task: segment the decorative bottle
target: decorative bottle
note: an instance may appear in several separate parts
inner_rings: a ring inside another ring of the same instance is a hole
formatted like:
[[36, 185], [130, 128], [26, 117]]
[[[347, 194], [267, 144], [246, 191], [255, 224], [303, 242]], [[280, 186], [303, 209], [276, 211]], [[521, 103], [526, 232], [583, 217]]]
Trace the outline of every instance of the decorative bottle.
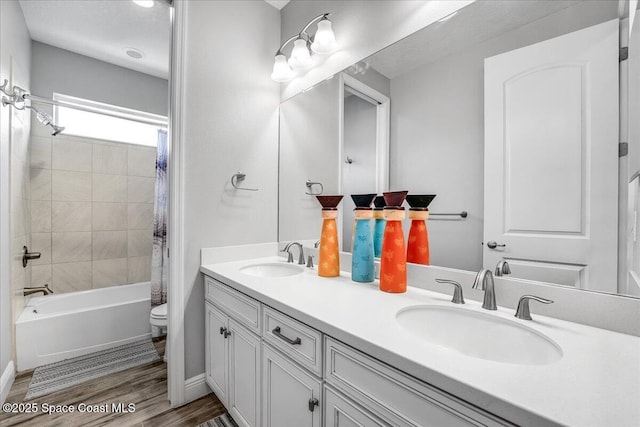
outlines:
[[406, 292], [407, 279], [406, 266], [406, 253], [404, 235], [402, 225], [402, 221], [405, 217], [404, 207], [401, 206], [408, 191], [383, 193], [385, 198], [386, 206], [383, 210], [383, 214], [386, 221], [382, 247], [380, 275], [380, 290], [392, 293], [401, 293]]
[[362, 195], [353, 195], [351, 196], [356, 206], [354, 213], [356, 224], [352, 247], [352, 280], [356, 282], [373, 282], [375, 278], [373, 239], [371, 227], [371, 218], [373, 218], [373, 211], [370, 205], [377, 194], [366, 194]]
[[410, 206], [408, 217], [412, 220], [408, 239], [407, 252], [407, 262], [428, 265], [430, 264], [430, 252], [427, 223], [426, 222], [429, 216], [428, 206], [437, 195], [409, 195], [405, 198]]
[[374, 203], [375, 207], [373, 211], [373, 217], [375, 220], [373, 236], [374, 257], [380, 258], [382, 251], [382, 245], [384, 233], [385, 226], [386, 222], [383, 215], [383, 209], [385, 205], [384, 196], [379, 196], [374, 199]]
[[323, 223], [319, 247], [318, 270], [318, 275], [324, 277], [336, 277], [340, 275], [339, 243], [336, 223], [335, 219], [339, 216], [337, 207], [343, 197], [341, 194], [336, 196], [315, 196], [323, 207], [322, 212]]

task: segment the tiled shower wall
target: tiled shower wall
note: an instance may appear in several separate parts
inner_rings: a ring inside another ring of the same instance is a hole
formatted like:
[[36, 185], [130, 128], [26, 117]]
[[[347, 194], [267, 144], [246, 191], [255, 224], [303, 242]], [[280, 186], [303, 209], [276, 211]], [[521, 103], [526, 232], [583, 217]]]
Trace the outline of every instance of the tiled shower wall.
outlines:
[[40, 133], [42, 126], [35, 123], [31, 139], [31, 218], [32, 250], [42, 252], [42, 257], [33, 263], [31, 284], [36, 287], [49, 282], [55, 293], [62, 293], [146, 281], [150, 280], [156, 148], [59, 135], [55, 137]]

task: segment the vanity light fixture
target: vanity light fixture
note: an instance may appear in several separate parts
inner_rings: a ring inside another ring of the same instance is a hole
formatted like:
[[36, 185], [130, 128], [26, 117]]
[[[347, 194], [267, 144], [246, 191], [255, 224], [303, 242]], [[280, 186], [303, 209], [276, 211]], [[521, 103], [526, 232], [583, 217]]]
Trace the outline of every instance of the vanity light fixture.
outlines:
[[[275, 54], [273, 71], [271, 75], [272, 80], [279, 82], [286, 82], [290, 80], [294, 77], [294, 70], [308, 70], [313, 64], [312, 56], [314, 53], [324, 55], [328, 55], [336, 51], [337, 45], [331, 22], [328, 18], [329, 13], [325, 13], [314, 18], [309, 22], [305, 26], [300, 33], [289, 38], [283, 43]], [[293, 41], [293, 47], [288, 61], [282, 50]], [[317, 22], [317, 30], [313, 38], [307, 31], [310, 26]]]

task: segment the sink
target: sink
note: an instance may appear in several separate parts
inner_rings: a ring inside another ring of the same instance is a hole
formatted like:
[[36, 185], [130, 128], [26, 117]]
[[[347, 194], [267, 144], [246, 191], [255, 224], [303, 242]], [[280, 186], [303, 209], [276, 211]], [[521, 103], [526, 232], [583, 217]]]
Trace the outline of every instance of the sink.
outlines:
[[437, 306], [414, 306], [400, 310], [396, 315], [397, 322], [406, 330], [417, 338], [429, 343], [439, 345], [471, 357], [505, 363], [525, 365], [540, 365], [549, 364], [561, 359], [563, 354], [561, 349], [554, 341], [533, 329], [512, 321], [492, 315], [460, 308]]
[[252, 276], [270, 278], [285, 277], [299, 274], [303, 272], [303, 268], [297, 265], [273, 262], [274, 263], [264, 263], [251, 265], [243, 267], [239, 270], [243, 273]]

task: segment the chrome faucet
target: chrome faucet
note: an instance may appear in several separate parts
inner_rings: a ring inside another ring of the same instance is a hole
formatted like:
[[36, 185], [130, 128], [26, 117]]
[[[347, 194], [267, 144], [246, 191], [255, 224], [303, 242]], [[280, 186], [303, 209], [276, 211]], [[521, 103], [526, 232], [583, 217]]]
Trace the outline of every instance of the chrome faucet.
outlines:
[[532, 300], [537, 301], [546, 304], [550, 304], [554, 302], [554, 301], [547, 299], [531, 295], [523, 295], [519, 300], [515, 316], [517, 318], [527, 320], [533, 320], [530, 314], [529, 301]]
[[38, 287], [24, 287], [23, 292], [24, 296], [28, 296], [34, 294], [34, 293], [43, 292], [43, 295], [47, 295], [55, 293], [49, 288], [48, 284], [44, 284], [44, 286]]
[[288, 253], [288, 257], [287, 262], [292, 263], [294, 262], [293, 257], [291, 250], [290, 250], [292, 246], [297, 246], [299, 249], [299, 257], [298, 264], [300, 265], [304, 265], [305, 263], [305, 259], [303, 249], [303, 245], [298, 242], [291, 242], [286, 245], [282, 251], [282, 252], [286, 252]]
[[511, 274], [510, 266], [506, 260], [500, 260], [497, 264], [495, 271], [495, 276], [498, 277], [508, 274]]
[[488, 269], [483, 269], [478, 272], [474, 281], [472, 288], [475, 289], [479, 289], [484, 291], [484, 296], [482, 308], [489, 310], [497, 310], [495, 295], [493, 273]]
[[465, 304], [463, 296], [463, 292], [462, 287], [459, 282], [453, 281], [454, 280], [436, 278], [435, 281], [438, 283], [446, 283], [454, 285], [454, 292], [453, 297], [451, 301], [452, 302], [456, 304]]

